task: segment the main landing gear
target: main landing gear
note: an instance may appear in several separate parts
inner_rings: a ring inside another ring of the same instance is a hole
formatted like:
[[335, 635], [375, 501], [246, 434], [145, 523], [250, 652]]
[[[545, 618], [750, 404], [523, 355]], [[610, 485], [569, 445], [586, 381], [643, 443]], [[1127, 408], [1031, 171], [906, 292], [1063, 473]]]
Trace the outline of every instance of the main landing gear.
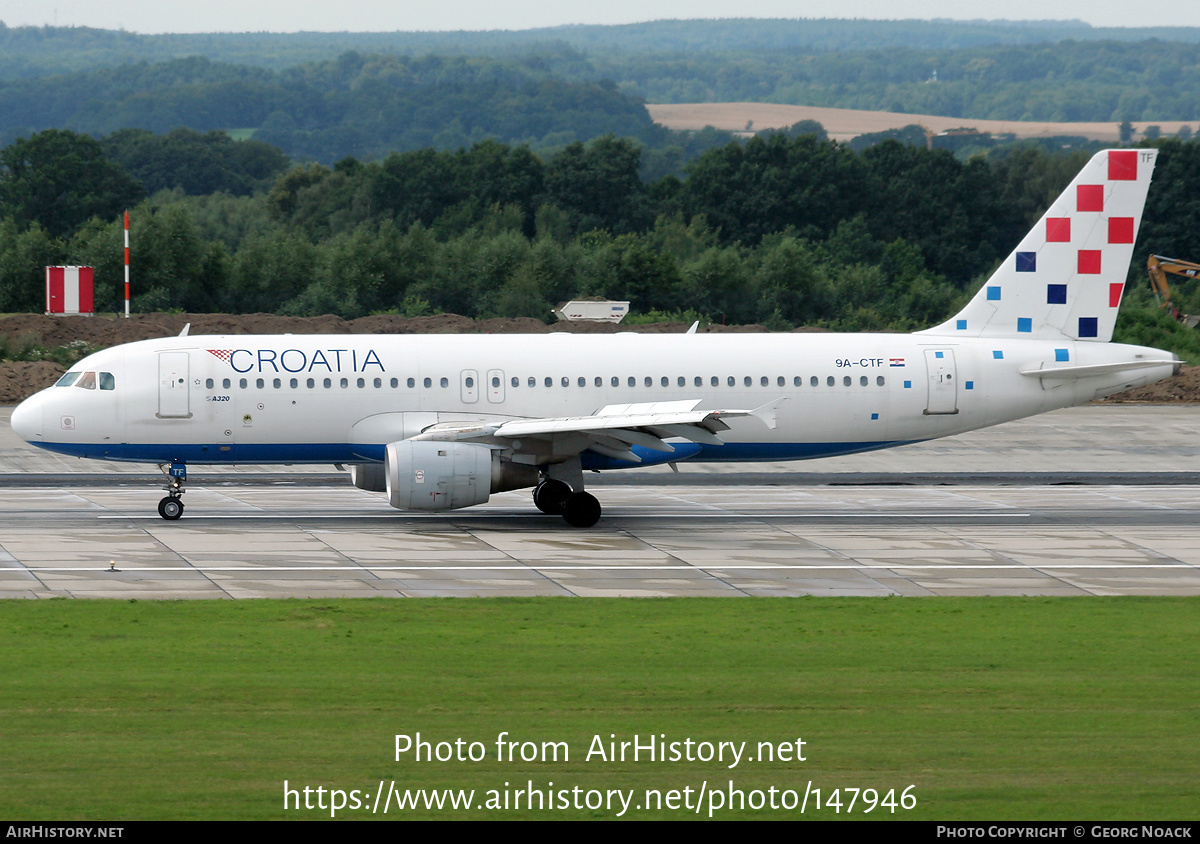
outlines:
[[169, 478], [168, 484], [163, 487], [169, 494], [158, 503], [158, 512], [163, 519], [170, 520], [178, 520], [183, 514], [184, 506], [181, 497], [184, 492], [183, 484], [186, 480], [186, 465], [182, 463], [174, 463], [169, 466], [160, 463], [160, 468]]
[[552, 479], [545, 479], [534, 489], [533, 498], [535, 505], [544, 513], [552, 515], [562, 515], [566, 522], [575, 527], [590, 527], [596, 524], [601, 514], [601, 505], [595, 497], [584, 491], [574, 492], [568, 484], [560, 480]]

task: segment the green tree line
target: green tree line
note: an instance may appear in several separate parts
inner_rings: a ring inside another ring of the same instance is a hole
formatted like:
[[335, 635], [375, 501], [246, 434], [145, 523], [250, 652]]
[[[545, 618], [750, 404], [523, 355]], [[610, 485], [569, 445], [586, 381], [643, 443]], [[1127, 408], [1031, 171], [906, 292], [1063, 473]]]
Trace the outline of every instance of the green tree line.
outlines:
[[[248, 192], [191, 193], [179, 183], [148, 193], [142, 183], [105, 155], [103, 144], [86, 136], [52, 130], [0, 149], [0, 312], [42, 310], [43, 266], [70, 262], [96, 266], [98, 307], [118, 310], [122, 279], [121, 209], [131, 205], [134, 309], [360, 315], [381, 312], [548, 317], [555, 302], [585, 295], [629, 300], [636, 314], [667, 314], [784, 329], [805, 324], [844, 330], [905, 330], [934, 324], [953, 312], [1069, 182], [1086, 157], [1049, 155], [1036, 146], [1006, 148], [1003, 155], [961, 162], [948, 152], [884, 143], [861, 152], [809, 135], [774, 134], [709, 150], [695, 160], [683, 180], [670, 176], [647, 182], [638, 177], [640, 147], [628, 139], [606, 137], [543, 157], [526, 148], [487, 141], [453, 152], [425, 149], [365, 163], [346, 158], [334, 166], [304, 165], [281, 171]], [[1163, 141], [1130, 280], [1140, 292], [1146, 252], [1200, 257], [1200, 211], [1193, 186], [1200, 184], [1200, 144]], [[200, 136], [178, 146], [223, 148], [228, 139]], [[124, 153], [154, 147], [139, 135]], [[250, 154], [244, 170], [256, 173], [257, 154]]]
[[587, 25], [511, 31], [340, 33], [221, 33], [153, 35], [79, 27], [23, 26], [9, 27], [0, 22], [0, 78], [9, 79], [57, 74], [144, 61], [154, 63], [198, 55], [219, 62], [279, 69], [333, 58], [347, 51], [385, 55], [488, 55], [502, 57], [568, 49], [587, 54], [634, 53], [715, 53], [776, 51], [794, 54], [907, 49], [966, 49], [985, 46], [1055, 44], [1065, 40], [1200, 43], [1200, 27], [1095, 27], [1080, 21], [1023, 21], [877, 20], [824, 18], [820, 19], [773, 19], [663, 20], [624, 25]]

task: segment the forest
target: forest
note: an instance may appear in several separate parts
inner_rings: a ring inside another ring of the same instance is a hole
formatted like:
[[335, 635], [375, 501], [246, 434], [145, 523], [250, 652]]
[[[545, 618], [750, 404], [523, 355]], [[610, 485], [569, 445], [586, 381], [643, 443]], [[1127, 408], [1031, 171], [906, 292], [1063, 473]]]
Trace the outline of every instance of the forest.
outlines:
[[[550, 307], [567, 298], [598, 296], [632, 301], [633, 321], [665, 318], [845, 330], [912, 330], [941, 321], [966, 299], [1081, 167], [1090, 151], [1051, 143], [1001, 143], [969, 150], [926, 149], [920, 132], [834, 144], [816, 123], [739, 138], [720, 132], [673, 133], [650, 122], [644, 100], [770, 100], [986, 117], [1095, 120], [1200, 119], [1200, 66], [1193, 54], [1200, 31], [1097, 30], [1075, 22], [1028, 24], [820, 21], [666, 21], [630, 27], [572, 27], [522, 33], [146, 36], [71, 28], [0, 28], [0, 312], [39, 311], [46, 264], [94, 265], [100, 309], [120, 308], [123, 210], [131, 211], [134, 309], [312, 314], [435, 313], [550, 319]], [[1140, 269], [1149, 252], [1200, 259], [1200, 143], [1174, 138], [1143, 141], [1161, 149], [1118, 334], [1131, 342], [1158, 343], [1200, 361], [1200, 342], [1155, 310]], [[1183, 289], [1184, 309], [1200, 310], [1200, 294]]]
[[[683, 140], [652, 124], [643, 103], [760, 101], [986, 119], [1122, 122], [1200, 120], [1200, 65], [1194, 53], [1200, 30], [1098, 30], [1078, 25], [957, 25], [922, 22], [754, 22], [665, 21], [633, 27], [565, 28], [520, 33], [144, 36], [95, 30], [0, 27], [0, 145], [51, 127], [102, 136], [121, 129], [223, 131], [276, 144], [289, 156], [329, 165], [349, 155], [365, 161], [428, 147], [452, 151], [488, 138], [550, 154], [570, 143], [612, 134], [641, 140], [649, 157], [668, 147], [685, 162], [728, 137]], [[654, 163], [654, 175], [681, 171]]]

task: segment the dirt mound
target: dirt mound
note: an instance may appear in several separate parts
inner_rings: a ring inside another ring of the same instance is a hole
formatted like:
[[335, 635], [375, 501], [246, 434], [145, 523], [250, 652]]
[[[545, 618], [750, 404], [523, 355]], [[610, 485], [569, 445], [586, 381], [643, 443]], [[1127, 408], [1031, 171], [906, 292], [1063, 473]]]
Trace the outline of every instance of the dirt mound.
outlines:
[[12, 405], [53, 384], [65, 371], [63, 367], [50, 361], [39, 361], [35, 362], [0, 362], [0, 405]]
[[1200, 403], [1200, 366], [1184, 366], [1180, 374], [1148, 386], [1133, 389], [1111, 396], [1104, 400], [1105, 403]]

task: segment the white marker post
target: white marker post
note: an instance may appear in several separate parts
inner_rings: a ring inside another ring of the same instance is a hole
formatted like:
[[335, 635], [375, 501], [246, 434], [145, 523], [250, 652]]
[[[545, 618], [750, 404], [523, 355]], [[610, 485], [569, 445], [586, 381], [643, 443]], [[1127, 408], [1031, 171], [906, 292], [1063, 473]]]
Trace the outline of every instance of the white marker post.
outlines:
[[124, 213], [124, 289], [125, 311], [125, 318], [130, 318], [130, 272], [129, 249], [129, 215], [127, 210]]

